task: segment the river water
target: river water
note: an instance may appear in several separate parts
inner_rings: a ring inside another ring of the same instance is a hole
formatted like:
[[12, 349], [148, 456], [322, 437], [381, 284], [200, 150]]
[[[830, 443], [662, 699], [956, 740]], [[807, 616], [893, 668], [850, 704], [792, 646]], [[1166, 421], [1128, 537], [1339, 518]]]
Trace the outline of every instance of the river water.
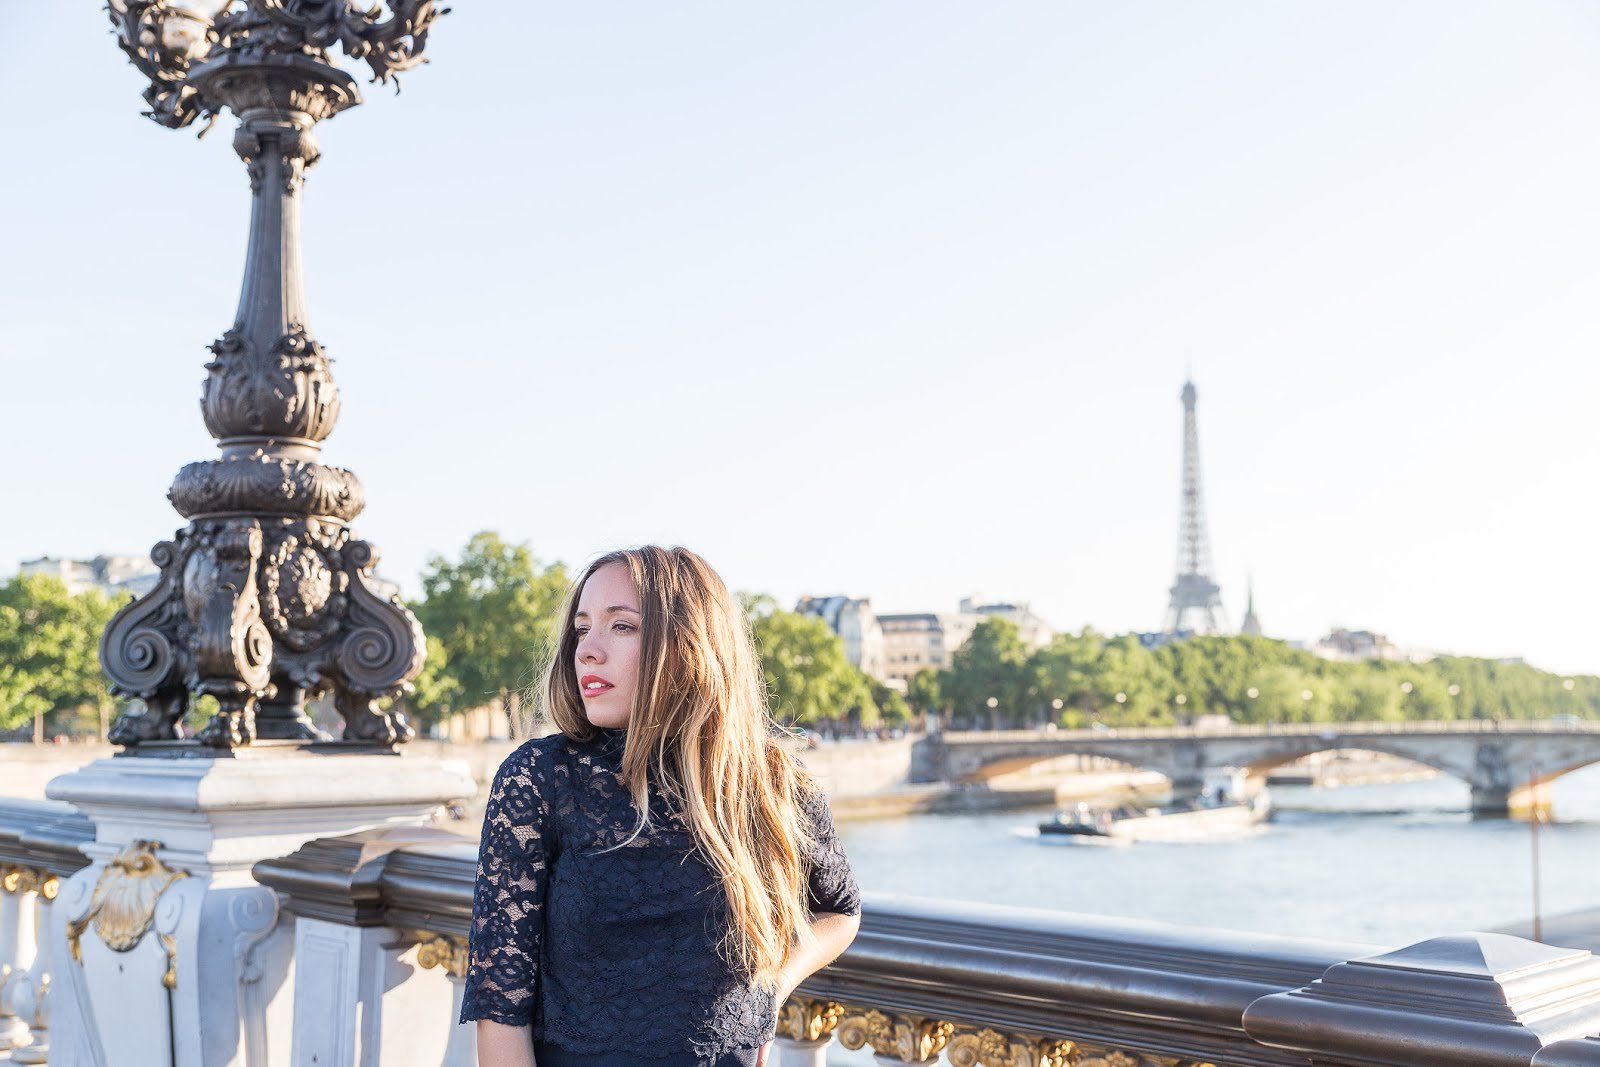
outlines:
[[[1035, 827], [1046, 811], [920, 816], [840, 823], [841, 838], [864, 890], [895, 893], [1398, 946], [1445, 934], [1499, 927], [1526, 920], [1533, 912], [1533, 842], [1527, 821], [1472, 819], [1465, 784], [1441, 777], [1415, 781], [1330, 788], [1273, 787], [1274, 819], [1239, 838], [1192, 843], [1142, 842], [1124, 846], [1086, 846], [1039, 838]], [[1600, 907], [1600, 764], [1561, 778], [1551, 786], [1555, 821], [1539, 827], [1540, 906], [1545, 916]], [[852, 1053], [835, 1044], [828, 1052], [829, 1067], [866, 1067], [874, 1062], [867, 1049]]]
[[[1472, 819], [1465, 785], [1448, 777], [1333, 788], [1273, 787], [1274, 819], [1242, 837], [1194, 843], [1143, 842], [1122, 846], [1086, 846], [1038, 836], [1036, 826], [1044, 811], [925, 816], [840, 823], [843, 842], [864, 890], [1157, 920], [1261, 932], [1400, 945], [1442, 934], [1493, 928], [1527, 919], [1533, 912], [1533, 842], [1527, 821]], [[1545, 916], [1600, 906], [1600, 764], [1558, 779], [1551, 787], [1555, 821], [1539, 828], [1540, 905]]]

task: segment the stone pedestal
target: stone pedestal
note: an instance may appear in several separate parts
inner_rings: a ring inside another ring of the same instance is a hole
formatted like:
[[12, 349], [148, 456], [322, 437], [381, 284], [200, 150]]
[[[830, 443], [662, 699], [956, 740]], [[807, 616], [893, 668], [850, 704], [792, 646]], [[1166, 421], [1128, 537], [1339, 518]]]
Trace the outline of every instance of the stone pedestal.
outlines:
[[289, 1067], [294, 979], [294, 918], [280, 911], [277, 894], [257, 883], [250, 869], [257, 861], [285, 855], [311, 840], [375, 827], [422, 824], [446, 801], [470, 797], [476, 786], [462, 764], [352, 751], [351, 746], [267, 742], [210, 758], [187, 758], [205, 750], [176, 749], [166, 757], [126, 756], [101, 760], [50, 782], [48, 796], [74, 805], [95, 823], [96, 839], [82, 848], [91, 864], [61, 885], [47, 932], [56, 966], [51, 992], [51, 1064], [59, 1067]]

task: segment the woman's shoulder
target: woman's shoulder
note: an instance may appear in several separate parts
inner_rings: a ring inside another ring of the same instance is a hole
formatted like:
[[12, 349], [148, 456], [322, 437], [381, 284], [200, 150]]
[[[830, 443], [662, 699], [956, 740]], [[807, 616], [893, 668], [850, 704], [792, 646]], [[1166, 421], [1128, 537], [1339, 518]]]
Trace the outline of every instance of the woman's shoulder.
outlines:
[[573, 743], [563, 732], [557, 731], [547, 735], [526, 740], [504, 758], [497, 773], [502, 776], [547, 773], [553, 762], [562, 759], [571, 749]]

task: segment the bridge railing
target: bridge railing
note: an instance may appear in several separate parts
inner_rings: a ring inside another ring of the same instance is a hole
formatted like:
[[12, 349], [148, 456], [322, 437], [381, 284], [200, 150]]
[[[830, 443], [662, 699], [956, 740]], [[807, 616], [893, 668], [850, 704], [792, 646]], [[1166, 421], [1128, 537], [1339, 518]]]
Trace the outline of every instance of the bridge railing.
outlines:
[[1421, 734], [1431, 735], [1530, 734], [1600, 734], [1600, 721], [1554, 722], [1547, 720], [1506, 721], [1469, 719], [1463, 720], [1429, 720], [1406, 722], [1334, 722], [1136, 727], [1114, 727], [1075, 729], [1030, 728], [1013, 730], [945, 731], [938, 736], [947, 744], [1016, 742], [1020, 740], [1089, 741], [1186, 739], [1198, 737], [1292, 737], [1307, 736], [1325, 738]]
[[66, 803], [0, 798], [0, 1058], [19, 1064], [44, 1064], [48, 1057], [48, 993], [55, 962], [44, 934], [59, 883], [89, 863], [78, 847], [95, 836], [91, 822]]
[[[868, 894], [860, 937], [843, 957], [804, 984], [781, 1009], [778, 1067], [822, 1067], [833, 1047], [869, 1051], [877, 1063], [976, 1067], [1258, 1067], [1315, 1064], [1341, 1067], [1600, 1067], [1600, 964], [1588, 952], [1549, 947], [1502, 935], [1465, 934], [1386, 952], [1372, 946], [1201, 929], [1148, 922]], [[335, 1067], [377, 1062], [474, 1067], [475, 1027], [456, 1025], [464, 980], [477, 844], [441, 830], [405, 826], [322, 839], [254, 867], [255, 877], [280, 895], [280, 923], [292, 924], [295, 959], [291, 1027], [270, 1037], [291, 1046], [288, 1062]], [[92, 836], [88, 821], [60, 803], [0, 802], [0, 866], [7, 890], [0, 898], [0, 1000], [1, 1062], [44, 1063], [47, 1058], [50, 970], [84, 965], [69, 958], [48, 959], [48, 942], [27, 934], [51, 904], [50, 885], [85, 864], [79, 848]]]
[[[994, 1067], [1259, 1067], [1307, 1064], [1424, 1067], [1600, 1066], [1600, 1018], [1600, 964], [1587, 953], [1551, 948], [1502, 935], [1468, 934], [1387, 952], [1373, 946], [1258, 935], [1089, 916], [868, 894], [859, 938], [843, 957], [804, 984], [782, 1008], [779, 1025], [780, 1067], [822, 1067], [832, 1046], [870, 1050], [878, 1063]], [[465, 972], [476, 846], [453, 834], [379, 830], [312, 842], [289, 856], [256, 864], [255, 878], [276, 890], [295, 926], [296, 955], [340, 944], [365, 955], [348, 973], [385, 975], [384, 982], [333, 981], [302, 968], [295, 989], [295, 1062], [353, 1067], [360, 1042], [332, 1032], [363, 1018], [363, 1062], [391, 1062], [381, 1044], [404, 1040], [406, 1062], [471, 1067], [475, 1028], [456, 1026]]]

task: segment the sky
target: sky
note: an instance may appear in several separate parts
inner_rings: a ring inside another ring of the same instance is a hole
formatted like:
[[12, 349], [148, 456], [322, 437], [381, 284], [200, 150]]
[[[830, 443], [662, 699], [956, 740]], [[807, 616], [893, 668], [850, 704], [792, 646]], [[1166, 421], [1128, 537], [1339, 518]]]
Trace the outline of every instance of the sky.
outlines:
[[[1377, 630], [1404, 646], [1526, 660], [1559, 672], [1600, 672], [1600, 442], [1593, 415], [1600, 384], [1600, 6], [1574, 2], [1139, 2], [868, 0], [820, 4], [459, 2], [429, 37], [430, 64], [317, 129], [324, 156], [305, 186], [305, 254], [313, 332], [334, 358], [344, 409], [323, 459], [357, 472], [370, 500], [355, 529], [382, 549], [381, 571], [413, 593], [425, 563], [487, 528], [573, 566], [617, 545], [656, 541], [695, 547], [741, 590], [869, 597], [877, 611], [953, 610], [962, 596], [1025, 601], [1059, 629], [1159, 629], [1177, 555], [1184, 377], [1196, 381], [1207, 523], [1226, 613], [1238, 624], [1250, 579], [1267, 634], [1305, 641], [1339, 626]], [[183, 524], [163, 495], [182, 464], [215, 454], [197, 409], [207, 345], [231, 324], [242, 266], [249, 192], [226, 116], [204, 140], [141, 119], [140, 84], [93, 3], [22, 5], [0, 40], [0, 87], [13, 102], [0, 278], [9, 521], [0, 522], [0, 573], [27, 558], [145, 551]]]

